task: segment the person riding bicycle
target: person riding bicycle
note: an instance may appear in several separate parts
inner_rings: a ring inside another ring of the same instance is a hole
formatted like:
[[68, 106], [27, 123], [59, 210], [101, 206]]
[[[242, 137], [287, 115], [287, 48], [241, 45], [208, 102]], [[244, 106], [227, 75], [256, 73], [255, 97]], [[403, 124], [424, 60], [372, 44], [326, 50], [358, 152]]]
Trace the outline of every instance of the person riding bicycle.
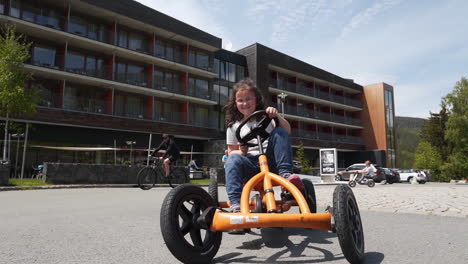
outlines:
[[361, 174], [361, 177], [357, 180], [359, 181], [365, 178], [369, 179], [373, 179], [373, 178], [375, 175], [376, 169], [373, 164], [372, 164], [370, 160], [366, 160], [368, 161], [365, 161], [365, 166], [367, 166], [363, 169], [358, 171], [357, 172]]
[[180, 153], [179, 149], [175, 143], [173, 135], [163, 134], [162, 136], [163, 140], [160, 144], [150, 155], [153, 156], [160, 150], [166, 150], [165, 154], [160, 158], [163, 159], [163, 163], [165, 171], [165, 176], [168, 177], [170, 173], [170, 166], [172, 162], [174, 162], [180, 158]]

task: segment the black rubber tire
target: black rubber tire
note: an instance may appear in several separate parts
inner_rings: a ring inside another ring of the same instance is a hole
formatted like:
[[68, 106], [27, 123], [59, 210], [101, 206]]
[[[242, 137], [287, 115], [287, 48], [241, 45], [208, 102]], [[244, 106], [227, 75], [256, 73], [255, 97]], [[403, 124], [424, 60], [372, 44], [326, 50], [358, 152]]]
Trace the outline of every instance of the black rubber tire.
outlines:
[[216, 204], [209, 194], [205, 190], [198, 186], [190, 184], [182, 184], [171, 190], [165, 198], [162, 204], [160, 218], [160, 227], [163, 238], [170, 252], [180, 261], [184, 263], [210, 263], [213, 258], [219, 249], [222, 238], [222, 232], [215, 232], [204, 229], [198, 224], [197, 219], [208, 207], [216, 206]]
[[304, 185], [305, 191], [304, 195], [308, 205], [311, 212], [312, 213], [317, 213], [317, 203], [314, 185], [313, 184], [310, 180], [303, 179], [302, 181]]
[[335, 181], [341, 181], [342, 180], [340, 175], [336, 174], [338, 175], [335, 175]]
[[349, 186], [354, 188], [356, 185], [356, 181], [349, 181], [348, 184]]
[[218, 187], [217, 178], [213, 176], [210, 176], [210, 182], [208, 188], [208, 192], [215, 202], [217, 204], [219, 203], [218, 194]]
[[367, 183], [368, 187], [372, 187], [371, 188], [375, 186], [375, 182], [373, 180], [369, 180]]
[[138, 187], [139, 187], [143, 190], [148, 190], [152, 188], [155, 185], [157, 177], [156, 171], [151, 167], [148, 166], [143, 168], [139, 171], [137, 175]]
[[364, 256], [364, 234], [358, 206], [354, 195], [351, 189], [345, 185], [340, 185], [335, 188], [333, 195], [333, 216], [337, 235], [343, 253], [346, 259], [351, 263], [362, 263]]
[[417, 183], [421, 184], [425, 184], [427, 182], [425, 181], [420, 181]]

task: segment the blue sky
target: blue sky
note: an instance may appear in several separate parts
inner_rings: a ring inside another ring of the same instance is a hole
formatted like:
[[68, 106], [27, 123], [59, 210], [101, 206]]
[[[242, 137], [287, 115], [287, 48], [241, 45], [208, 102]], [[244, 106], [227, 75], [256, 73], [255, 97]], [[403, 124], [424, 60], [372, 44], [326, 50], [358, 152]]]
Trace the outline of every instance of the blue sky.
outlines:
[[221, 0], [177, 0], [173, 1], [161, 0], [140, 0], [139, 2], [223, 39], [223, 47], [234, 51], [257, 42], [345, 78], [350, 78], [362, 85], [384, 82], [394, 86], [396, 115], [427, 118], [430, 111], [435, 112], [439, 111], [441, 98], [451, 91], [456, 82], [463, 76], [468, 77], [468, 0], [462, 0], [273, 0], [239, 0], [235, 1]]

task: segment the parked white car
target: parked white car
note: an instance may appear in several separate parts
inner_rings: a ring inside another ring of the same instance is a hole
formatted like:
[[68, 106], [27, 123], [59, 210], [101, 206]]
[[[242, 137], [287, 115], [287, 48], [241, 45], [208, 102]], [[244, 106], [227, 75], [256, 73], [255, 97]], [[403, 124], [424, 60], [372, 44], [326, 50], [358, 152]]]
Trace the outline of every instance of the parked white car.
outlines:
[[423, 171], [412, 169], [399, 169], [400, 177], [400, 181], [402, 182], [406, 181], [411, 183], [412, 182], [416, 182], [420, 184], [422, 184], [426, 183], [427, 179], [425, 174]]

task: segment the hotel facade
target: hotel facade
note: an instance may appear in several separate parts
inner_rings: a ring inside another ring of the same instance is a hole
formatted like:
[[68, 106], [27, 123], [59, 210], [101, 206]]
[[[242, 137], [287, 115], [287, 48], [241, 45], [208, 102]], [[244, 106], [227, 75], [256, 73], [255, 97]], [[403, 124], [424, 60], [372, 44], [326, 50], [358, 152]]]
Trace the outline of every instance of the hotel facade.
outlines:
[[[27, 163], [35, 165], [45, 162], [100, 163], [114, 163], [114, 151], [69, 151], [61, 149], [67, 147], [109, 147], [121, 149], [133, 149], [133, 161], [145, 158], [150, 133], [154, 144], [160, 142], [162, 133], [173, 134], [182, 151], [200, 153], [209, 151], [223, 153], [222, 149], [213, 150], [213, 145], [221, 145], [225, 137], [224, 108], [235, 82], [249, 76], [256, 82], [268, 104], [279, 108], [292, 125], [292, 142], [294, 149], [302, 143], [314, 166], [318, 166], [318, 148], [337, 148], [339, 156], [339, 167], [348, 166], [356, 157], [364, 158], [380, 150], [379, 164], [395, 168], [394, 115], [393, 88], [386, 84], [363, 86], [257, 43], [234, 52], [221, 49], [221, 39], [134, 1], [126, 0], [76, 0], [60, 1], [0, 0], [0, 22], [10, 23], [32, 43], [30, 59], [25, 63], [25, 69], [33, 73], [34, 79], [26, 86], [40, 90], [41, 99], [34, 116], [13, 118], [15, 122], [28, 123], [30, 127]], [[119, 151], [117, 159], [121, 162], [128, 159], [128, 151]], [[204, 164], [214, 167], [220, 157]], [[190, 158], [186, 155], [185, 162]]]

